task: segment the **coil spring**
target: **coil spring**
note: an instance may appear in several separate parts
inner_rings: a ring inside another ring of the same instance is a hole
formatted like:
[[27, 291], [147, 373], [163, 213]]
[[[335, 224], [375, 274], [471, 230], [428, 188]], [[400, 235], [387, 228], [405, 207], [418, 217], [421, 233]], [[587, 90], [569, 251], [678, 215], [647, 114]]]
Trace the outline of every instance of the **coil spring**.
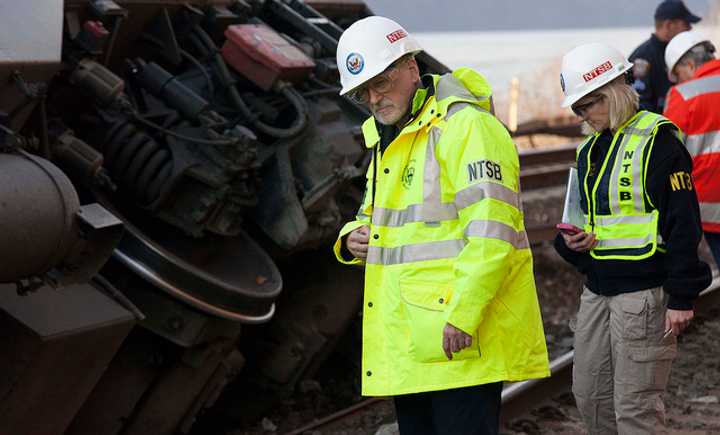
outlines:
[[104, 151], [105, 165], [119, 185], [124, 188], [145, 206], [149, 206], [159, 199], [165, 187], [171, 179], [173, 168], [172, 156], [168, 150], [149, 135], [136, 127], [133, 123], [123, 120], [113, 124], [104, 140], [105, 147]]

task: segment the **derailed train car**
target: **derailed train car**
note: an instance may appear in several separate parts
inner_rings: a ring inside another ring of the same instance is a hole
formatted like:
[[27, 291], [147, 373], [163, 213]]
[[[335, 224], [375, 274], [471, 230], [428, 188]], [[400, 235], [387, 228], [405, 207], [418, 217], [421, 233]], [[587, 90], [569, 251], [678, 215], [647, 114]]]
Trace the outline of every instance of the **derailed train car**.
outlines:
[[[190, 433], [195, 422], [222, 397], [223, 408], [241, 414], [283, 396], [316, 370], [360, 311], [362, 272], [339, 269], [329, 250], [340, 224], [354, 214], [360, 200], [368, 157], [358, 129], [367, 112], [339, 96], [334, 53], [342, 27], [369, 13], [361, 1], [227, 0], [10, 0], [0, 3], [0, 284], [0, 329], [4, 344], [0, 362], [0, 432], [16, 435], [117, 435]], [[419, 60], [424, 71], [441, 72], [446, 68], [424, 54]]]

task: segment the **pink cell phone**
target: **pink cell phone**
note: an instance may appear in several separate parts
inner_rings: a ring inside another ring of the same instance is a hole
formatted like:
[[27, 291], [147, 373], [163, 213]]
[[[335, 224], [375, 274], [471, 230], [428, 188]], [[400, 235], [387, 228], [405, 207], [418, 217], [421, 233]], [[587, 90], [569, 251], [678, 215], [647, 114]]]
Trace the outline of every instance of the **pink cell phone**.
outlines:
[[562, 232], [569, 235], [574, 235], [583, 232], [583, 230], [575, 225], [563, 223], [560, 223], [556, 225], [557, 229]]

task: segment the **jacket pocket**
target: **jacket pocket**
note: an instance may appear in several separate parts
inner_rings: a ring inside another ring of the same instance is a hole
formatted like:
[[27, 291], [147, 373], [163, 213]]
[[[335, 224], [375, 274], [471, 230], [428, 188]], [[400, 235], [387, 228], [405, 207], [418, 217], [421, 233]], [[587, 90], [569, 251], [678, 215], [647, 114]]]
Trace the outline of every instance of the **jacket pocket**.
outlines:
[[[409, 334], [409, 352], [413, 360], [421, 363], [442, 362], [449, 361], [443, 350], [443, 331], [447, 321], [448, 314], [447, 310], [452, 294], [452, 289], [450, 285], [443, 283], [412, 280], [400, 280], [400, 293], [407, 315]], [[453, 354], [453, 361], [475, 358], [480, 358], [480, 353], [478, 345], [477, 333], [474, 332], [472, 346]]]

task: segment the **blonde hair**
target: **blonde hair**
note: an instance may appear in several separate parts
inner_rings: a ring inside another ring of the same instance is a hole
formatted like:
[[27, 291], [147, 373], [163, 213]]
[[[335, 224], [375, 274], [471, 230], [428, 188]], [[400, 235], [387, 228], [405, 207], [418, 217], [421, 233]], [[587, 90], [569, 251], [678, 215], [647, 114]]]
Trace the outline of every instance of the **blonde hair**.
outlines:
[[[627, 84], [624, 76], [620, 76], [595, 91], [594, 94], [603, 96], [608, 103], [609, 123], [610, 130], [614, 133], [628, 120], [638, 112], [639, 108], [639, 96], [635, 90], [631, 86]], [[589, 124], [584, 123], [584, 132], [593, 134], [594, 130]]]

